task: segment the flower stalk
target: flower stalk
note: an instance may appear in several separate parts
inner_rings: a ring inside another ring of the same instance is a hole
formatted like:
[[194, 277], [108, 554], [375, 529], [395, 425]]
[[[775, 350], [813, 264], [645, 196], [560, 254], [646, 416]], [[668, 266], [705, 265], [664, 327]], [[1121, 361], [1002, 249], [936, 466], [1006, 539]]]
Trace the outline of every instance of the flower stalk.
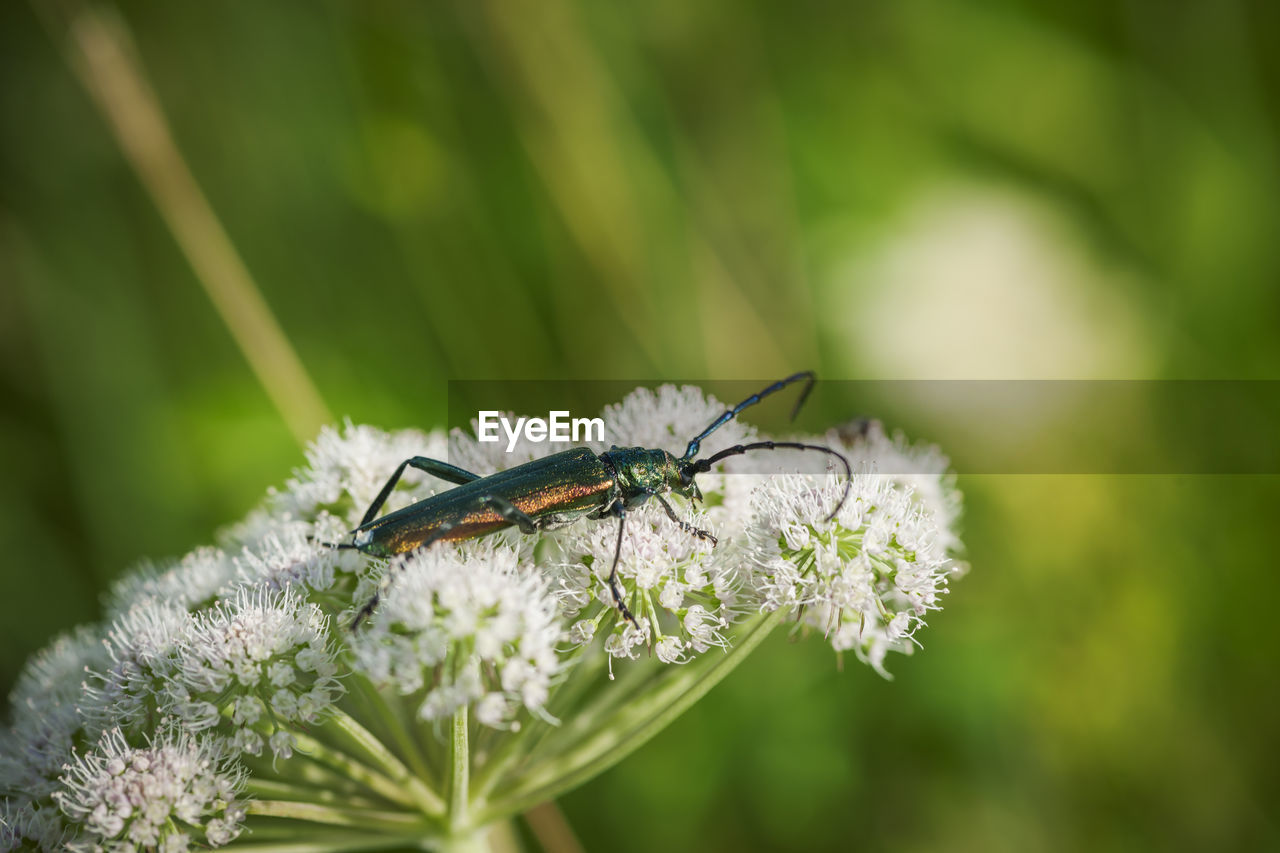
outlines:
[[450, 829], [455, 834], [466, 834], [469, 824], [469, 789], [470, 755], [468, 731], [468, 713], [467, 706], [463, 705], [454, 712], [451, 729], [452, 738], [449, 810]]

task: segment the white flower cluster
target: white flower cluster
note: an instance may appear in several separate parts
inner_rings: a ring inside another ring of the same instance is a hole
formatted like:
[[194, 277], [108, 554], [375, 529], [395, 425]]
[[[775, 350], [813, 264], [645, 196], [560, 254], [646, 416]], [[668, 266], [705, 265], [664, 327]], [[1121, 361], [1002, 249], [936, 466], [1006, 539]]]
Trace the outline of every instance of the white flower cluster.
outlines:
[[61, 849], [65, 838], [73, 836], [52, 797], [58, 786], [63, 763], [71, 757], [77, 736], [82, 732], [83, 720], [75, 706], [86, 666], [105, 665], [107, 658], [99, 637], [93, 629], [84, 627], [62, 636], [28, 662], [9, 699], [13, 723], [0, 737], [0, 779], [6, 799], [0, 817], [0, 849], [11, 850], [26, 840], [46, 851]]
[[[87, 626], [61, 638], [29, 663], [11, 697], [13, 723], [0, 737], [0, 787], [5, 797], [0, 849], [7, 850], [29, 843], [46, 850], [184, 850], [193, 837], [216, 847], [236, 837], [243, 810], [232, 802], [246, 772], [228, 756], [261, 752], [264, 735], [277, 756], [289, 757], [293, 744], [290, 726], [315, 723], [339, 697], [336, 652], [328, 637], [328, 621], [321, 610], [292, 591], [255, 587], [235, 587], [226, 598], [192, 612], [155, 597], [153, 579], [165, 577], [149, 569], [145, 580], [136, 582], [137, 602], [102, 631]], [[199, 571], [207, 559], [183, 561]]]
[[182, 730], [166, 729], [144, 747], [132, 748], [118, 728], [105, 733], [93, 750], [74, 759], [61, 779], [62, 785], [53, 796], [62, 811], [83, 829], [83, 837], [66, 845], [71, 851], [132, 851], [152, 848], [167, 853], [187, 851], [193, 841], [187, 828], [199, 828], [209, 846], [224, 846], [238, 836], [245, 809], [237, 798], [243, 786], [245, 771], [235, 767], [216, 741], [196, 739]]
[[271, 749], [278, 757], [289, 758], [293, 743], [289, 724], [313, 725], [343, 691], [337, 679], [336, 653], [328, 639], [328, 619], [316, 604], [305, 602], [293, 590], [276, 591], [260, 588], [243, 588], [234, 596], [195, 616], [181, 661], [181, 683], [173, 692], [179, 696], [174, 709], [195, 731], [216, 726], [222, 721], [222, 710], [230, 708], [235, 748], [257, 756], [262, 750], [264, 733], [269, 735]]
[[[564, 615], [572, 620], [568, 639], [577, 646], [592, 642], [603, 624], [610, 630], [603, 647], [614, 658], [634, 658], [651, 642], [657, 659], [669, 663], [683, 662], [712, 647], [726, 647], [723, 631], [744, 612], [738, 572], [732, 562], [732, 548], [713, 548], [710, 542], [675, 528], [660, 507], [647, 505], [628, 513], [618, 565], [618, 579], [625, 601], [636, 619], [636, 626], [621, 620], [607, 581], [617, 547], [617, 522], [578, 526], [557, 537], [561, 551], [569, 557], [553, 567], [559, 586], [558, 592]], [[689, 513], [689, 523], [703, 530], [711, 524], [707, 512]]]
[[115, 583], [106, 597], [106, 609], [110, 620], [125, 615], [131, 608], [148, 601], [168, 602], [188, 611], [213, 600], [235, 577], [235, 565], [222, 550], [211, 547], [201, 547], [172, 564], [161, 567], [145, 563]]
[[519, 551], [502, 543], [462, 549], [429, 549], [392, 562], [389, 594], [379, 611], [351, 642], [358, 666], [378, 683], [391, 683], [401, 694], [417, 696], [419, 718], [433, 721], [452, 715], [460, 706], [473, 705], [478, 722], [491, 727], [517, 726], [513, 719], [520, 707], [542, 714], [559, 662], [556, 649], [561, 633], [554, 600], [542, 575], [519, 568]]
[[[562, 556], [551, 568], [557, 579], [562, 610], [571, 621], [568, 638], [575, 646], [591, 643], [605, 626], [604, 649], [614, 658], [636, 658], [649, 646], [660, 661], [679, 664], [710, 648], [726, 646], [725, 629], [751, 608], [740, 584], [741, 555], [731, 542], [742, 520], [725, 506], [726, 476], [716, 469], [697, 478], [707, 506], [701, 509], [683, 503], [680, 515], [686, 523], [720, 537], [719, 547], [678, 529], [654, 501], [628, 512], [618, 566], [618, 577], [625, 603], [636, 618], [635, 626], [620, 619], [608, 581], [617, 547], [617, 521], [574, 526], [551, 534]], [[726, 410], [726, 406], [693, 387], [663, 386], [655, 392], [641, 387], [604, 411], [607, 445], [666, 449], [678, 457], [687, 443]], [[756, 438], [750, 426], [733, 419], [703, 442], [702, 456]]]
[[[270, 491], [268, 502], [273, 527], [281, 521], [300, 520], [323, 526], [329, 517], [335, 516], [341, 520], [337, 535], [354, 527], [397, 466], [413, 456], [444, 458], [449, 451], [443, 430], [427, 433], [411, 429], [388, 433], [366, 425], [354, 425], [348, 421], [341, 432], [329, 427], [323, 428], [316, 440], [306, 451], [307, 467], [296, 472], [282, 491]], [[449, 485], [409, 468], [386, 508], [392, 510], [429, 496]]]
[[[618, 620], [607, 580], [616, 547], [615, 522], [576, 526], [551, 535], [566, 558], [556, 565], [562, 608], [570, 620], [569, 641], [581, 645], [595, 640], [603, 624], [609, 631], [603, 646], [614, 657], [635, 657], [647, 646], [664, 662], [683, 662], [709, 648], [725, 646], [731, 624], [754, 610], [799, 609], [805, 622], [822, 630], [838, 651], [851, 649], [883, 675], [887, 651], [911, 652], [914, 633], [965, 564], [955, 561], [960, 500], [945, 458], [934, 447], [910, 447], [901, 436], [887, 437], [877, 422], [860, 422], [804, 442], [824, 445], [847, 456], [856, 474], [838, 518], [826, 521], [847, 487], [826, 455], [795, 450], [763, 451], [730, 459], [698, 478], [706, 508], [684, 507], [683, 520], [720, 538], [717, 548], [678, 529], [653, 502], [629, 514], [617, 572], [625, 601], [640, 627]], [[653, 392], [641, 388], [605, 412], [612, 442], [682, 452], [685, 443], [726, 409], [693, 389], [666, 387]], [[747, 426], [731, 420], [704, 442], [701, 456], [758, 439]], [[779, 475], [784, 471], [810, 471], [805, 475]]]
[[103, 643], [110, 660], [106, 667], [90, 669], [81, 705], [88, 719], [90, 731], [100, 731], [117, 725], [132, 732], [141, 730], [149, 721], [165, 715], [180, 667], [181, 652], [192, 623], [192, 614], [177, 605], [147, 597], [116, 619], [107, 630]]
[[102, 668], [91, 668], [79, 705], [89, 733], [115, 727], [134, 734], [144, 733], [148, 724], [163, 716], [175, 716], [193, 731], [213, 730], [231, 737], [240, 750], [259, 755], [266, 734], [276, 755], [288, 756], [293, 742], [280, 724], [314, 723], [342, 691], [337, 674], [336, 651], [328, 638], [328, 620], [318, 606], [288, 589], [282, 591], [261, 587], [241, 587], [204, 610], [192, 614], [174, 605], [148, 598], [114, 621], [103, 642], [110, 662]]
[[748, 528], [754, 588], [765, 610], [798, 608], [803, 622], [823, 632], [837, 651], [851, 650], [887, 678], [884, 662], [889, 650], [910, 654], [926, 613], [939, 608], [950, 579], [963, 573], [967, 566], [954, 558], [960, 540], [952, 528], [959, 516], [959, 495], [946, 475], [946, 461], [934, 448], [912, 449], [899, 438], [887, 440], [878, 424], [871, 423], [854, 433], [833, 431], [828, 441], [861, 469], [852, 479], [842, 505], [845, 484], [829, 478], [777, 475], [752, 491], [752, 520]]
[[[551, 699], [587, 646], [599, 642], [611, 661], [651, 657], [658, 664], [683, 664], [733, 645], [735, 623], [761, 612], [787, 610], [883, 672], [887, 651], [911, 651], [914, 636], [956, 572], [958, 500], [943, 457], [865, 424], [802, 441], [843, 452], [859, 471], [849, 484], [821, 453], [776, 451], [731, 457], [698, 477], [703, 504], [667, 495], [676, 523], [656, 499], [628, 509], [617, 569], [618, 592], [636, 621], [622, 619], [608, 580], [619, 542], [617, 519], [583, 520], [534, 536], [510, 530], [481, 540], [447, 543], [387, 561], [324, 544], [345, 541], [394, 470], [414, 455], [441, 458], [484, 476], [558, 449], [522, 441], [511, 453], [461, 433], [386, 432], [349, 424], [341, 431], [325, 429], [307, 454], [308, 465], [217, 542], [176, 561], [143, 567], [115, 585], [106, 599], [106, 622], [70, 633], [30, 661], [11, 697], [11, 723], [0, 736], [0, 849], [182, 850], [191, 845], [221, 846], [238, 836], [247, 808], [238, 797], [249, 776], [305, 759], [295, 753], [334, 747], [316, 739], [330, 717], [350, 735], [368, 702], [409, 703], [416, 718], [431, 724], [468, 707], [471, 721], [505, 737], [529, 720], [552, 722]], [[675, 455], [727, 407], [694, 389], [639, 390], [603, 412], [608, 445], [668, 450]], [[410, 468], [385, 505], [389, 511], [454, 487]], [[750, 427], [734, 419], [704, 441], [700, 458], [758, 438]], [[352, 631], [353, 618], [376, 593], [380, 604]], [[365, 687], [358, 703], [344, 697], [349, 684]], [[402, 713], [387, 707], [374, 729]], [[719, 544], [689, 533], [689, 526], [709, 533]], [[848, 486], [849, 497], [828, 520]]]
[[934, 542], [940, 548], [953, 553], [961, 549], [957, 527], [962, 511], [961, 496], [955, 485], [955, 475], [949, 472], [949, 461], [936, 446], [927, 444], [911, 445], [901, 433], [888, 437], [878, 421], [854, 421], [832, 430], [826, 435], [826, 444], [844, 453], [856, 470], [864, 470], [888, 478], [896, 488], [909, 491], [913, 500], [922, 505], [932, 524]]

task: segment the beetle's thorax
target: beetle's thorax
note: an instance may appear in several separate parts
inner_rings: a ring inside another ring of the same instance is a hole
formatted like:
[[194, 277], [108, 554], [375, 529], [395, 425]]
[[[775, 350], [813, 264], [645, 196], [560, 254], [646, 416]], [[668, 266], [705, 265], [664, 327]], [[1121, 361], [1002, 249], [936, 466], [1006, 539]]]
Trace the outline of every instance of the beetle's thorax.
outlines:
[[678, 461], [672, 454], [664, 450], [635, 447], [629, 448], [613, 447], [601, 456], [612, 465], [617, 477], [617, 484], [623, 498], [627, 499], [654, 494], [664, 494], [674, 490], [683, 493]]

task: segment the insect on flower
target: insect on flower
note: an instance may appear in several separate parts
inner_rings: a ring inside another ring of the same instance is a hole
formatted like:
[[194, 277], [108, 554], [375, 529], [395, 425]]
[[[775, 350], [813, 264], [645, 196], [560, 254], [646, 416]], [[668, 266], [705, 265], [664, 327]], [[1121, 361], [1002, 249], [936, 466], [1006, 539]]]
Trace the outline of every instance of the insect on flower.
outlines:
[[[835, 450], [821, 445], [784, 441], [758, 441], [734, 446], [697, 461], [702, 441], [745, 409], [795, 382], [806, 381], [792, 414], [793, 419], [814, 385], [815, 376], [810, 370], [781, 379], [725, 411], [689, 442], [681, 458], [661, 449], [615, 447], [598, 455], [587, 448], [571, 449], [484, 477], [436, 459], [416, 456], [401, 462], [369, 507], [350, 542], [337, 545], [376, 557], [389, 557], [423, 549], [441, 541], [470, 540], [514, 525], [527, 535], [564, 526], [580, 518], [599, 519], [612, 516], [620, 520], [608, 585], [620, 616], [640, 630], [620, 591], [617, 576], [627, 512], [652, 498], [658, 501], [671, 521], [687, 533], [716, 544], [715, 536], [678, 518], [664, 495], [672, 493], [696, 502], [703, 499], [694, 478], [724, 459], [757, 450], [791, 449], [826, 453], [842, 462], [846, 479], [844, 491], [827, 519], [834, 518], [848, 496], [852, 474], [848, 460]], [[458, 485], [454, 488], [381, 517], [376, 516], [408, 466]], [[376, 609], [382, 594], [377, 591], [358, 613], [351, 627], [355, 628]]]
[[[638, 389], [602, 413], [615, 447], [599, 443], [486, 477], [413, 455], [426, 452], [488, 474], [504, 458], [463, 433], [384, 432], [364, 425], [324, 430], [307, 452], [308, 465], [218, 542], [172, 562], [144, 565], [112, 588], [107, 620], [61, 637], [27, 663], [10, 698], [11, 724], [0, 728], [0, 850], [179, 851], [247, 842], [252, 849], [332, 848], [335, 836], [366, 848], [467, 848], [498, 822], [616, 762], [728, 672], [777, 624], [791, 615], [887, 677], [886, 654], [914, 652], [917, 633], [966, 566], [955, 529], [961, 506], [942, 454], [870, 423], [786, 442], [764, 442], [738, 414], [793, 382], [802, 401], [814, 378], [798, 373], [729, 408], [694, 388]], [[655, 659], [613, 689], [595, 690], [603, 665], [637, 657], [643, 644]], [[536, 537], [485, 535], [498, 529], [546, 531], [576, 519], [608, 517], [620, 524], [577, 524]], [[410, 466], [443, 476], [451, 489], [427, 498], [433, 485], [399, 478]], [[419, 504], [375, 520], [408, 485]], [[387, 563], [375, 597], [365, 554]], [[819, 459], [842, 477], [800, 471], [806, 458]], [[652, 449], [693, 434], [681, 456]], [[348, 550], [316, 549], [316, 539], [338, 536]], [[370, 597], [361, 617], [377, 613], [352, 634], [345, 627]], [[441, 751], [430, 734], [448, 727], [451, 744]], [[358, 687], [360, 701], [344, 701], [349, 684]], [[714, 464], [731, 456], [732, 477]]]

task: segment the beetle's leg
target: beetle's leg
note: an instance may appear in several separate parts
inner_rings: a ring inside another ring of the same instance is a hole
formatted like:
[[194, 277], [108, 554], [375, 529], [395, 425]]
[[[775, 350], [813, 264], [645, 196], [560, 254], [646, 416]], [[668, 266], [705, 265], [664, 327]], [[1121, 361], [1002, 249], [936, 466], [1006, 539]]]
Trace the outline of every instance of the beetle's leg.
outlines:
[[406, 460], [399, 465], [367, 510], [358, 528], [363, 528], [375, 518], [408, 466], [457, 485], [462, 485], [480, 479], [480, 475], [475, 474], [442, 461], [420, 456], [416, 456]]
[[356, 545], [349, 543], [337, 543], [329, 542], [317, 539], [310, 535], [306, 535], [306, 541], [314, 543], [322, 547], [334, 550], [360, 550]]
[[629, 621], [638, 632], [640, 628], [637, 621], [625, 604], [618, 585], [617, 570], [619, 563], [625, 523], [625, 511], [620, 501], [614, 504], [613, 512], [619, 519], [619, 527], [615, 553], [610, 573], [607, 581], [615, 603], [624, 620]]
[[[383, 594], [383, 590], [389, 587], [392, 577], [389, 573], [384, 575], [378, 587], [371, 598], [359, 612], [353, 621], [351, 627], [352, 631], [356, 630], [364, 620], [370, 616], [380, 602]], [[443, 539], [460, 522], [457, 520], [449, 520], [443, 522], [416, 550], [422, 550]], [[397, 569], [402, 568], [403, 563], [397, 565]]]
[[[536, 533], [540, 528], [539, 522], [520, 510], [507, 499], [495, 495], [486, 495], [478, 498], [476, 502], [477, 506], [490, 506], [508, 522], [518, 527], [524, 533]], [[372, 598], [360, 611], [352, 625], [353, 630], [371, 614], [381, 600], [383, 588], [389, 585], [390, 576], [386, 576]], [[458, 524], [460, 520], [450, 520], [442, 523], [416, 550], [422, 550], [429, 547], [443, 538]], [[406, 465], [412, 464], [415, 460], [408, 460], [397, 472], [397, 478]], [[395, 484], [393, 479], [389, 486]], [[432, 463], [436, 460], [425, 460]]]
[[527, 534], [537, 533], [541, 528], [540, 522], [526, 514], [508, 500], [496, 495], [488, 495], [480, 498], [480, 503], [494, 509], [508, 522], [518, 527], [522, 533]]
[[353, 632], [357, 630], [366, 618], [370, 616], [380, 601], [381, 597], [381, 583], [380, 588], [374, 592], [374, 594], [366, 604], [357, 614], [350, 625], [350, 630]]
[[661, 495], [653, 494], [652, 496], [661, 504], [669, 518], [678, 526], [687, 533], [710, 542], [714, 548], [718, 543], [718, 539], [714, 535], [707, 531], [698, 528], [682, 520], [676, 516], [673, 509], [670, 505]]

